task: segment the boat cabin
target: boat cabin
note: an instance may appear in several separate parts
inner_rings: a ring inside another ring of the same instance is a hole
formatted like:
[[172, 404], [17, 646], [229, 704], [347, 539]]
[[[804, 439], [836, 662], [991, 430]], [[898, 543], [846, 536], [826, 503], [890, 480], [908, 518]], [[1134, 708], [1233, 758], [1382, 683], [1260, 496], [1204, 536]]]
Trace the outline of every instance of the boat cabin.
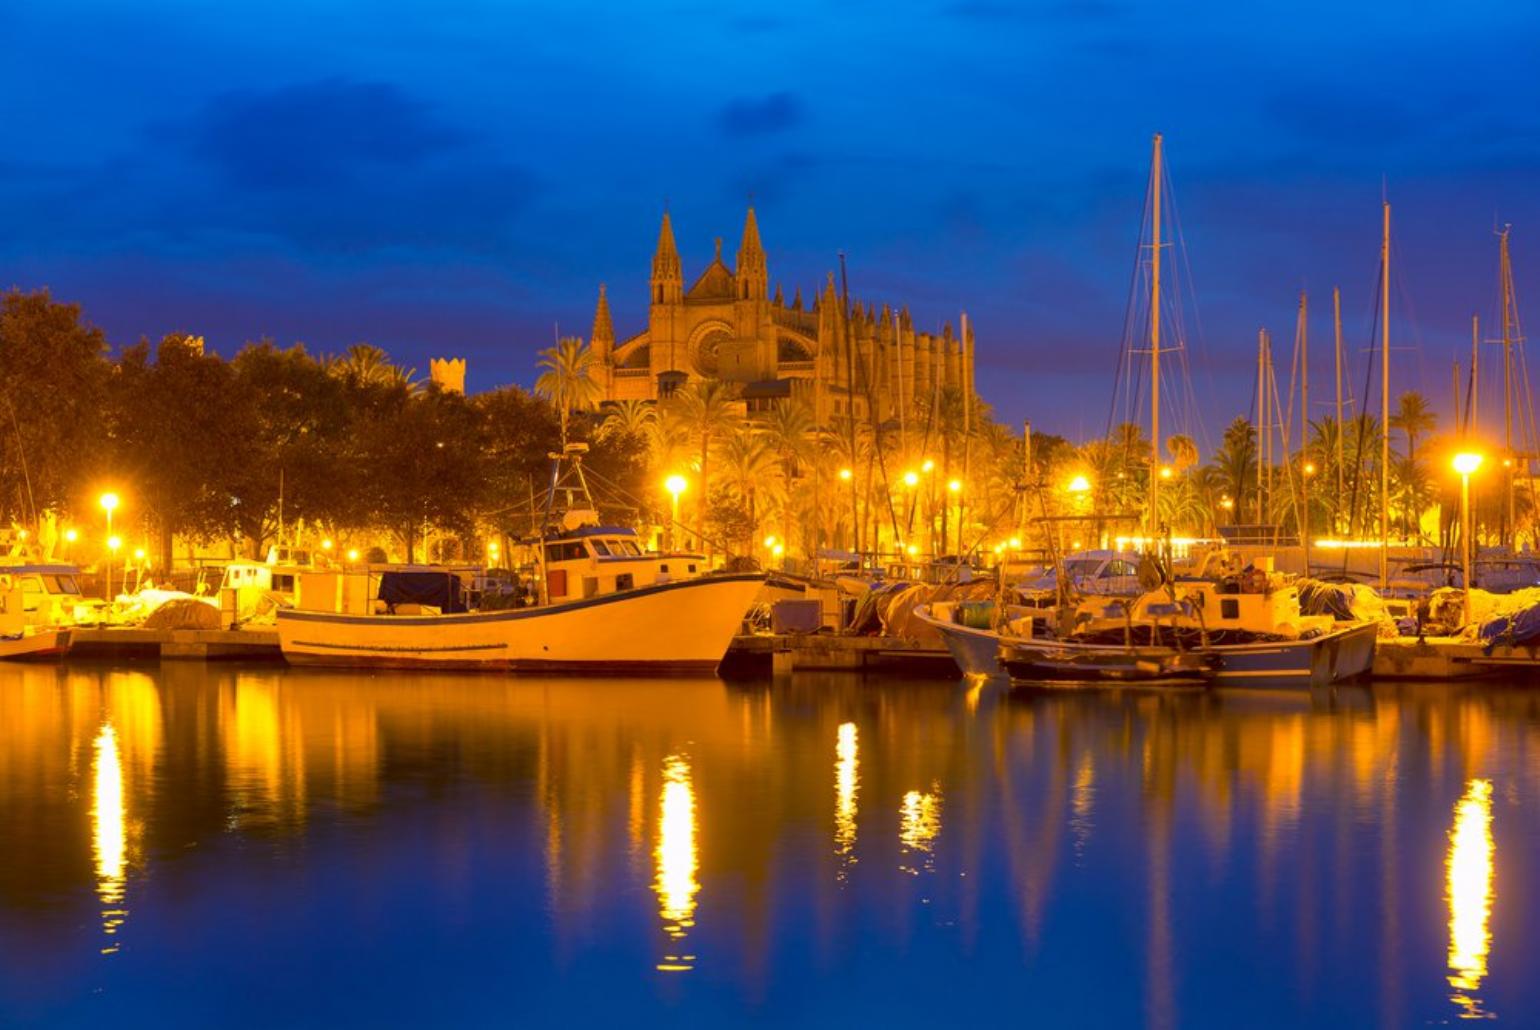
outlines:
[[589, 598], [697, 576], [707, 568], [702, 555], [683, 553], [664, 554], [643, 550], [635, 530], [613, 526], [581, 526], [544, 540], [542, 560], [548, 603], [558, 603]]
[[38, 564], [0, 566], [0, 633], [15, 635], [22, 626], [65, 626], [75, 624], [77, 606], [85, 603], [79, 587], [77, 566], [65, 564]]

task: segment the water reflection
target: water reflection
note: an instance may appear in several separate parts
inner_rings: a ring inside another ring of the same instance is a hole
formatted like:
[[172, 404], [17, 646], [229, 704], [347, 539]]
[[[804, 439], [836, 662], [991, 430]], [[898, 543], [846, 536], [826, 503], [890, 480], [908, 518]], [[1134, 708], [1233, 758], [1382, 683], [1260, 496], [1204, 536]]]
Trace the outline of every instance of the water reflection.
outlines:
[[1456, 805], [1447, 860], [1447, 897], [1449, 908], [1448, 982], [1454, 990], [1451, 1000], [1460, 1008], [1460, 1018], [1484, 1018], [1490, 1015], [1482, 1010], [1482, 1002], [1477, 993], [1488, 971], [1488, 957], [1491, 941], [1489, 926], [1493, 895], [1492, 783], [1484, 779], [1471, 779], [1464, 795]]
[[697, 893], [701, 890], [697, 877], [699, 865], [697, 846], [696, 806], [690, 763], [686, 757], [676, 754], [665, 759], [656, 852], [657, 871], [655, 885], [665, 932], [674, 943], [675, 953], [666, 955], [656, 968], [663, 971], [686, 971], [693, 968], [694, 954], [686, 954], [683, 946], [689, 929], [693, 927]]
[[854, 848], [856, 843], [857, 795], [859, 790], [858, 735], [856, 723], [846, 721], [837, 728], [835, 779], [836, 800], [834, 841], [836, 854], [841, 860], [838, 875], [842, 882], [845, 878], [848, 866], [855, 864]]
[[[923, 868], [928, 871], [933, 871], [933, 845], [941, 830], [941, 795], [939, 785], [933, 784], [929, 792], [911, 790], [904, 795], [900, 808], [900, 820], [899, 837], [902, 854], [907, 857], [911, 852], [921, 856]], [[917, 874], [920, 870], [909, 864], [904, 864], [899, 867], [908, 873]]]
[[[122, 766], [116, 733], [110, 722], [105, 722], [94, 741], [93, 847], [96, 865], [97, 893], [104, 908], [102, 915], [104, 934], [114, 938], [126, 915], [122, 907], [125, 895], [126, 835]], [[120, 946], [115, 940], [101, 949], [104, 954], [116, 952]]]
[[[326, 964], [361, 999], [377, 986], [335, 956], [391, 953], [445, 998], [498, 995], [539, 1021], [611, 1022], [666, 996], [682, 1022], [792, 1022], [805, 1017], [804, 997], [835, 1012], [873, 1003], [882, 983], [905, 985], [887, 1021], [998, 1024], [1000, 1013], [954, 986], [970, 977], [1055, 984], [1036, 998], [1047, 1025], [1412, 1025], [1457, 1015], [1540, 1012], [1540, 989], [1513, 966], [1540, 932], [1540, 888], [1526, 862], [1540, 824], [1540, 694], [1518, 690], [1382, 690], [1293, 696], [971, 693], [954, 685], [795, 678], [771, 687], [711, 683], [322, 675], [273, 669], [169, 667], [151, 672], [0, 669], [0, 1001], [9, 1016], [17, 986], [37, 980], [62, 1024], [91, 1025], [83, 1000], [109, 975], [136, 977], [127, 1015], [146, 1022], [150, 997], [175, 1007], [179, 983], [223, 983], [236, 939], [240, 964], [291, 1004], [302, 987], [283, 976], [284, 963]], [[1504, 908], [1495, 918], [1493, 804], [1498, 796], [1516, 838], [1503, 868]], [[486, 1023], [485, 1013], [360, 1010], [358, 1022]]]

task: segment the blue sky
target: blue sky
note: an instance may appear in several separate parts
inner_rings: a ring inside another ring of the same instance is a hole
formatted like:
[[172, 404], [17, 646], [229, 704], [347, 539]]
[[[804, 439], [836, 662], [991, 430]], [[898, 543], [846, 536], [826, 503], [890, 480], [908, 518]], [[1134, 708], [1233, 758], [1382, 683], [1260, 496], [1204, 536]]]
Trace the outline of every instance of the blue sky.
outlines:
[[937, 327], [966, 308], [978, 332], [981, 390], [1002, 416], [1078, 436], [1102, 431], [1106, 421], [1153, 132], [1163, 133], [1192, 275], [1190, 362], [1208, 436], [1248, 403], [1257, 327], [1268, 326], [1286, 348], [1299, 290], [1312, 290], [1316, 396], [1328, 395], [1329, 288], [1340, 283], [1355, 360], [1368, 337], [1383, 187], [1396, 209], [1396, 390], [1419, 388], [1447, 404], [1450, 359], [1468, 349], [1470, 313], [1495, 311], [1496, 222], [1511, 222], [1521, 301], [1540, 280], [1540, 94], [1524, 61], [1540, 42], [1540, 10], [1524, 4], [1123, 3], [1111, 0], [1017, 4], [988, 0], [814, 3], [297, 3], [60, 3], [11, 6], [0, 39], [0, 105], [7, 129], [0, 165], [0, 281], [79, 301], [117, 344], [176, 330], [203, 333], [222, 354], [263, 335], [329, 352], [366, 339], [424, 371], [430, 356], [468, 356], [472, 389], [533, 379], [534, 353], [561, 332], [587, 334], [598, 282], [607, 282], [622, 336], [644, 326], [648, 262], [662, 206], [671, 206], [689, 277], [709, 261], [714, 235], [734, 250], [748, 197], [757, 205], [774, 281], [813, 290], [845, 249], [855, 295], [909, 305], [921, 327]]

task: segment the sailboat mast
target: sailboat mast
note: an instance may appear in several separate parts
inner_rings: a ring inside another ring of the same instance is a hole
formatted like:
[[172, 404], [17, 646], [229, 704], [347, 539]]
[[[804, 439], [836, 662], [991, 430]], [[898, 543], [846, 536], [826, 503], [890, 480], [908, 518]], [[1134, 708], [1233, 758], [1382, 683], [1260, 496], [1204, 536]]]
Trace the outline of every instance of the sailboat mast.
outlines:
[[1301, 396], [1300, 444], [1301, 452], [1301, 512], [1300, 519], [1304, 564], [1304, 574], [1308, 577], [1310, 572], [1309, 480], [1313, 466], [1308, 460], [1309, 403], [1308, 392], [1309, 379], [1308, 368], [1308, 299], [1305, 291], [1301, 291], [1299, 304], [1298, 325]]
[[1469, 430], [1476, 430], [1479, 411], [1479, 314], [1472, 314], [1472, 342], [1470, 372], [1471, 381], [1470, 397], [1466, 413], [1466, 425]]
[[1267, 422], [1267, 394], [1265, 380], [1266, 364], [1265, 359], [1266, 331], [1259, 328], [1258, 337], [1257, 418], [1257, 524], [1261, 527], [1265, 522], [1265, 511], [1264, 492], [1266, 457], [1264, 432]]
[[1381, 452], [1381, 517], [1380, 578], [1382, 591], [1388, 587], [1389, 499], [1390, 410], [1389, 365], [1390, 352], [1389, 315], [1390, 261], [1390, 227], [1391, 209], [1387, 200], [1383, 206], [1381, 308], [1382, 348], [1381, 361], [1382, 413]]
[[[1333, 507], [1334, 513], [1340, 512], [1341, 499], [1344, 495], [1344, 444], [1345, 426], [1343, 420], [1343, 391], [1342, 360], [1343, 356], [1340, 297], [1340, 288], [1333, 287], [1335, 362], [1335, 387], [1336, 399], [1335, 408], [1336, 430], [1336, 499]], [[1334, 525], [1334, 531], [1340, 531], [1340, 526]], [[1339, 521], [1334, 514], [1334, 523]]]
[[1158, 132], [1153, 139], [1153, 155], [1150, 187], [1152, 195], [1152, 238], [1150, 328], [1151, 366], [1151, 463], [1149, 476], [1150, 492], [1147, 536], [1152, 538], [1159, 534], [1159, 491], [1161, 456], [1160, 433], [1160, 349], [1161, 229], [1162, 159], [1162, 136]]
[[1510, 546], [1515, 532], [1515, 452], [1513, 443], [1512, 332], [1512, 286], [1509, 250], [1509, 227], [1505, 225], [1500, 234], [1500, 291], [1503, 364], [1505, 445], [1506, 513], [1503, 538], [1503, 546]]
[[1452, 378], [1453, 394], [1453, 410], [1454, 422], [1457, 432], [1463, 441], [1465, 435], [1462, 427], [1461, 410], [1461, 364], [1457, 357], [1453, 362]]

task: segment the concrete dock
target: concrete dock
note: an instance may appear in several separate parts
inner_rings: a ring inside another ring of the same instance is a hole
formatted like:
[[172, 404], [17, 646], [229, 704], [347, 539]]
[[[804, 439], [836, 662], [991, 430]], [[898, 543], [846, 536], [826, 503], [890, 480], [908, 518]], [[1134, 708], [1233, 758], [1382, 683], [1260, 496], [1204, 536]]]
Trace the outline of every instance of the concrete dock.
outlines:
[[1540, 648], [1500, 646], [1493, 648], [1489, 654], [1483, 644], [1452, 638], [1427, 637], [1421, 638], [1380, 639], [1377, 643], [1372, 674], [1375, 679], [1440, 680], [1456, 680], [1527, 669], [1540, 676]]
[[137, 627], [98, 626], [72, 628], [70, 657], [133, 658], [171, 660], [282, 660], [277, 629], [270, 626], [224, 630], [148, 629]]
[[735, 638], [721, 666], [722, 676], [782, 675], [804, 671], [832, 671], [885, 673], [897, 675], [957, 677], [960, 672], [948, 651], [943, 648], [927, 647], [905, 638], [886, 636], [844, 636], [821, 634], [765, 634], [743, 635]]

